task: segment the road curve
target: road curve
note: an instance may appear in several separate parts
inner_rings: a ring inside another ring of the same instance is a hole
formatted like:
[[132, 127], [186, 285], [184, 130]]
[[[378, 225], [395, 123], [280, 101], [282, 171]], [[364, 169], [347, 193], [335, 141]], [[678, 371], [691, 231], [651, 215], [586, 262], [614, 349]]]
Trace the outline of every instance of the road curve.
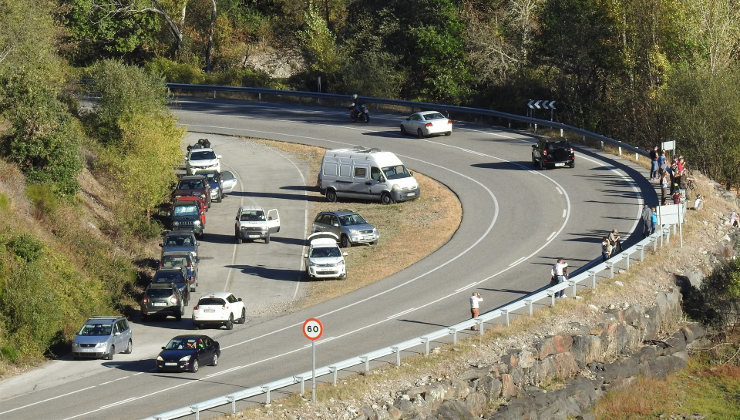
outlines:
[[[0, 418], [142, 418], [311, 369], [310, 351], [299, 327], [307, 317], [320, 317], [326, 331], [317, 344], [317, 365], [324, 365], [454, 324], [469, 317], [467, 298], [474, 289], [483, 295], [482, 313], [547, 285], [551, 263], [558, 257], [566, 258], [574, 269], [599, 255], [600, 236], [611, 227], [624, 232], [634, 230], [644, 196], [655, 194], [637, 167], [594, 151], [578, 149], [576, 169], [533, 171], [529, 162], [532, 137], [515, 131], [458, 123], [452, 136], [421, 139], [399, 135], [399, 116], [374, 114], [370, 125], [350, 123], [345, 110], [205, 100], [180, 100], [174, 110], [179, 122], [189, 128], [189, 142], [206, 132], [226, 166], [240, 176], [240, 189], [208, 212], [207, 235], [203, 242], [199, 293], [211, 290], [229, 290], [245, 298], [254, 314], [267, 307], [279, 307], [301, 293], [301, 257], [308, 220], [306, 186], [313, 185], [316, 175], [307, 172], [306, 165], [277, 151], [237, 136], [252, 136], [332, 148], [360, 145], [396, 152], [410, 169], [430, 175], [456, 192], [463, 207], [463, 222], [449, 242], [431, 255], [399, 273], [360, 290], [307, 309], [280, 316], [250, 318], [250, 322], [231, 331], [206, 330], [221, 343], [223, 353], [218, 367], [204, 367], [196, 374], [159, 374], [152, 371], [154, 356], [168, 338], [189, 327], [189, 311], [180, 323], [173, 321], [143, 325], [133, 322], [136, 348], [132, 355], [118, 355], [114, 361], [54, 361], [35, 371], [0, 383]], [[282, 229], [269, 244], [233, 244], [233, 217], [239, 204], [253, 203], [280, 209]]]

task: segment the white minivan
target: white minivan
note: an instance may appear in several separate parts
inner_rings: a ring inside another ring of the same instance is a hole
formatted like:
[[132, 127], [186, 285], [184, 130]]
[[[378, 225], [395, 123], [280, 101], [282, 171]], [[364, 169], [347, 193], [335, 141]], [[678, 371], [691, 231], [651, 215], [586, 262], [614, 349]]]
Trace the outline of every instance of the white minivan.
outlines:
[[333, 202], [339, 197], [343, 197], [370, 200], [380, 200], [383, 204], [387, 204], [416, 199], [420, 194], [420, 189], [417, 181], [397, 156], [391, 152], [385, 152], [375, 148], [356, 147], [351, 149], [332, 149], [325, 152], [318, 177], [317, 184], [322, 194], [326, 196], [327, 200]]

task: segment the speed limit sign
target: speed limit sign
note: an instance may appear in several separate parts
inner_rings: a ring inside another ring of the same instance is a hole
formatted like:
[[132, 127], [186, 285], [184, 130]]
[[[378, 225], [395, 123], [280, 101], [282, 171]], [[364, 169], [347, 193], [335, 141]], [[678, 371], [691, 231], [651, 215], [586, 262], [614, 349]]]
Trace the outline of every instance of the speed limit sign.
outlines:
[[318, 319], [314, 318], [309, 318], [304, 322], [303, 327], [303, 334], [310, 340], [316, 340], [320, 338], [323, 333], [323, 327], [321, 323]]

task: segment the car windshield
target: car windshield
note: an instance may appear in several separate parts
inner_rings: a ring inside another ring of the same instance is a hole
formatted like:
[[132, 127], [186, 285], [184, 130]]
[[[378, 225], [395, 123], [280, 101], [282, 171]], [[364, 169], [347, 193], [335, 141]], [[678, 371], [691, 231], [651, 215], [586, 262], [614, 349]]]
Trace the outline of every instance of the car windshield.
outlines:
[[198, 303], [198, 306], [207, 305], [218, 306], [222, 306], [226, 304], [226, 303], [223, 299], [219, 298], [201, 298]]
[[173, 293], [172, 289], [168, 288], [152, 288], [147, 291], [147, 295], [151, 298], [166, 298], [172, 295]]
[[367, 222], [358, 214], [349, 214], [351, 215], [340, 216], [339, 219], [341, 225], [346, 226], [365, 224], [367, 224]]
[[338, 257], [342, 255], [338, 247], [323, 247], [321, 248], [313, 248], [311, 252], [311, 257], [313, 258], [334, 257]]
[[431, 120], [442, 119], [446, 119], [446, 117], [440, 113], [432, 113], [430, 114], [425, 114], [424, 117], [425, 120]]
[[212, 151], [195, 151], [190, 153], [190, 160], [207, 160], [216, 159], [216, 154]]
[[166, 350], [174, 350], [191, 349], [195, 349], [198, 340], [194, 337], [178, 337], [170, 340], [165, 347]]
[[192, 190], [201, 189], [204, 187], [202, 179], [193, 179], [191, 180], [181, 180], [178, 184], [177, 189], [180, 190]]
[[242, 213], [240, 217], [240, 221], [263, 221], [265, 220], [265, 216], [263, 211], [246, 211]]
[[178, 205], [174, 207], [174, 214], [175, 216], [179, 216], [198, 215], [198, 209], [196, 205]]
[[397, 165], [381, 168], [387, 179], [398, 179], [412, 176], [410, 174], [404, 165]]
[[217, 173], [213, 172], [209, 172], [207, 173], [200, 173], [203, 175], [210, 181], [208, 182], [217, 182], [218, 180]]
[[183, 267], [188, 265], [187, 261], [187, 257], [183, 256], [164, 256], [162, 260], [162, 268], [176, 268]]
[[184, 284], [184, 278], [181, 272], [177, 271], [168, 271], [166, 272], [158, 271], [153, 278], [152, 283], [171, 283]]
[[190, 235], [186, 236], [180, 236], [173, 235], [165, 237], [165, 246], [193, 246], [193, 240]]
[[566, 149], [570, 148], [570, 144], [566, 141], [560, 141], [556, 142], [547, 142], [548, 148], [553, 149], [557, 148], [558, 149]]
[[111, 334], [112, 328], [112, 324], [85, 324], [78, 333], [78, 335], [85, 336], [107, 336]]

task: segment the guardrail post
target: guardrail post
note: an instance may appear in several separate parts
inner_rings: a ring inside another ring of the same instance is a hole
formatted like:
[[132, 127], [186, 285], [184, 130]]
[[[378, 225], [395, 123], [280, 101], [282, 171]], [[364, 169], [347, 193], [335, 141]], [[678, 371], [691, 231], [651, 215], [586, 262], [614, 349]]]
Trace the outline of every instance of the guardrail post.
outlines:
[[614, 272], [613, 268], [615, 263], [607, 261], [606, 264], [607, 268], [609, 268], [610, 272], [610, 278], [613, 279], [614, 277]]
[[639, 155], [636, 151], [635, 153], [635, 160], [638, 161], [639, 161]]
[[453, 344], [457, 344], [457, 330], [454, 328], [448, 328], [449, 333], [453, 336]]
[[228, 396], [227, 395], [227, 400], [230, 401], [232, 414], [234, 414], [236, 413], [236, 409], [235, 404], [236, 398], [232, 395]]
[[199, 409], [198, 405], [194, 405], [190, 406], [190, 408], [193, 412], [195, 415], [195, 419], [198, 420], [199, 420]]
[[337, 382], [338, 370], [336, 366], [331, 366], [329, 367], [332, 373], [333, 377], [333, 386], [337, 386]]
[[537, 131], [538, 125], [536, 122], [534, 125], [534, 132], [536, 135]]
[[560, 137], [563, 137], [563, 130], [564, 129], [560, 128]]
[[600, 141], [600, 147], [603, 151], [604, 147], [604, 141]]
[[643, 262], [644, 260], [644, 246], [642, 245], [636, 245], [636, 248], [639, 252], [640, 250], [640, 262]]
[[421, 337], [422, 342], [425, 346], [425, 356], [428, 356], [430, 352], [430, 341], [428, 337]]
[[570, 280], [568, 281], [568, 285], [572, 287], [573, 298], [574, 297], [576, 297], [577, 293], [577, 285], [574, 281]]
[[258, 94], [258, 101], [260, 101], [261, 103], [262, 99], [262, 94], [260, 91]]
[[509, 311], [505, 309], [503, 309], [500, 311], [504, 314], [505, 318], [505, 323], [506, 327], [509, 327], [510, 325], [509, 315]]
[[394, 346], [390, 349], [395, 353], [396, 357], [396, 366], [399, 367], [400, 365], [400, 349], [398, 346]]
[[527, 299], [529, 300], [525, 300], [525, 302], [528, 306], [529, 314], [530, 317], [533, 316], [533, 300], [531, 299]]
[[587, 272], [591, 277], [592, 283], [591, 281], [592, 289], [594, 289], [596, 288], [596, 272], [592, 270], [591, 270]]
[[216, 90], [213, 90], [213, 92], [212, 99], [216, 99]]
[[366, 373], [369, 372], [369, 357], [367, 356], [361, 356], [360, 359], [364, 364], [365, 366], [365, 371]]
[[266, 401], [265, 403], [266, 405], [271, 403], [270, 396], [270, 387], [268, 386], [263, 386], [261, 387], [263, 391], [266, 395]]
[[[657, 236], [654, 236], [653, 245], [653, 251], [654, 253], [657, 252], [658, 238]], [[658, 235], [658, 232], [656, 232], [655, 235]], [[661, 239], [661, 245], [662, 243], [662, 237]]]
[[618, 155], [621, 156], [622, 154], [622, 148], [620, 145], [618, 148]]
[[483, 330], [484, 328], [483, 321], [479, 319], [476, 319], [476, 324], [478, 328], [479, 334], [481, 337], [483, 334]]
[[301, 376], [296, 376], [295, 375], [294, 380], [300, 382], [300, 395], [304, 395], [305, 393], [305, 381], [303, 377]]
[[629, 253], [625, 253], [626, 259], [626, 270], [629, 270], [630, 266], [630, 255]]
[[555, 305], [555, 296], [556, 292], [548, 291], [548, 295], [551, 299], [551, 305], [549, 306], [554, 307]]

